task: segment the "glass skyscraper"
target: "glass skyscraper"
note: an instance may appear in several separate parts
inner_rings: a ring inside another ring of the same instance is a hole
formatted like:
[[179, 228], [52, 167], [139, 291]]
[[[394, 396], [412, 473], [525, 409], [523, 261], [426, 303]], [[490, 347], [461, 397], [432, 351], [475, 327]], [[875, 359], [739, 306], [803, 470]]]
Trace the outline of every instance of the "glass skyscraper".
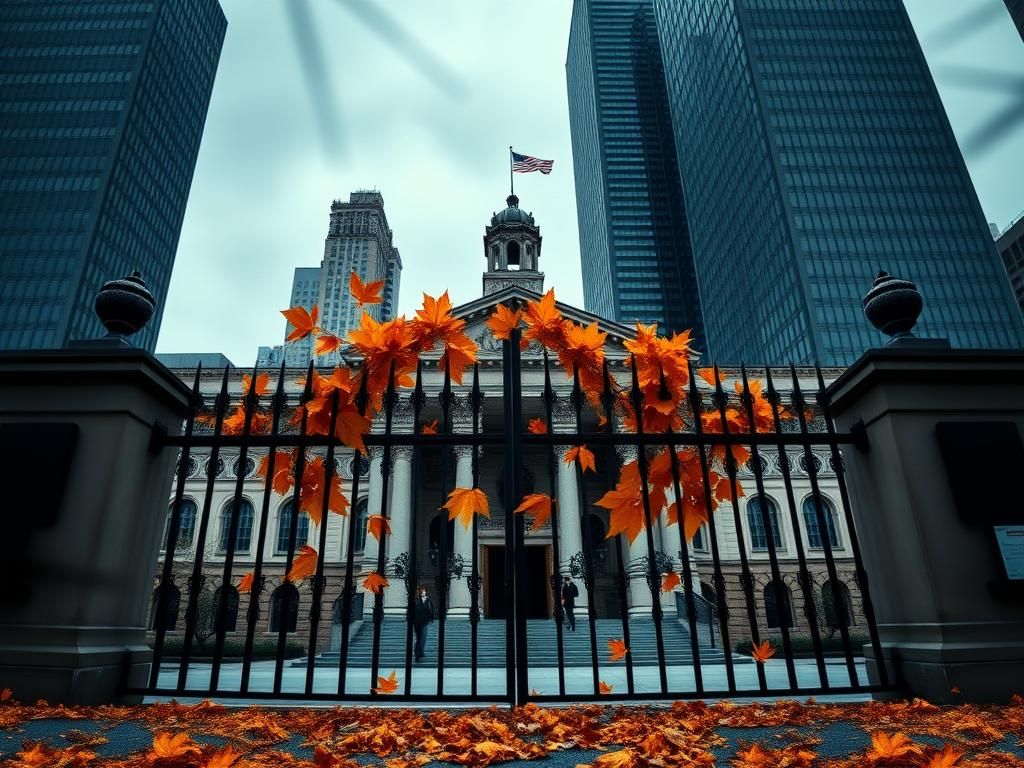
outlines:
[[155, 317], [132, 341], [143, 349], [154, 350], [183, 218], [227, 22], [217, 0], [153, 0], [146, 2], [107, 0], [9, 0], [0, 4], [0, 299], [0, 349], [62, 347], [70, 340], [99, 337], [106, 333], [93, 312], [94, 299], [103, 282], [140, 270], [158, 302]]
[[566, 65], [585, 303], [587, 310], [623, 322], [657, 323], [662, 332], [692, 328], [701, 337], [700, 305], [690, 251], [686, 211], [681, 191], [660, 51], [651, 0], [575, 0]]
[[956, 347], [1008, 348], [1024, 346], [1024, 328], [971, 182], [902, 0], [654, 0], [710, 358], [726, 362], [850, 364], [866, 349], [884, 341], [863, 317], [861, 301], [879, 268], [917, 283], [925, 299], [918, 335], [947, 338]]

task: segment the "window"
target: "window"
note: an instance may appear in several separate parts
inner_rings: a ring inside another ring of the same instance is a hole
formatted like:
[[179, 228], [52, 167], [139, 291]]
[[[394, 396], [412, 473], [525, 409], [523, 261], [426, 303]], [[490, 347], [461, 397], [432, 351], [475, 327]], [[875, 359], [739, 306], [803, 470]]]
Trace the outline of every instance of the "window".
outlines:
[[[289, 550], [289, 543], [291, 524], [294, 509], [292, 500], [288, 502], [279, 510], [277, 536], [275, 550], [275, 554], [286, 554]], [[299, 512], [298, 519], [295, 544], [296, 551], [308, 541], [309, 517], [305, 512]]]
[[[819, 495], [816, 497], [812, 495], [806, 498], [802, 505], [804, 519], [809, 547], [813, 549], [823, 549], [823, 544], [817, 511], [819, 503], [825, 519], [829, 540], [830, 548], [835, 548], [839, 546], [834, 507], [827, 499]], [[818, 504], [814, 503], [817, 497]]]
[[[175, 546], [178, 551], [190, 548], [194, 537], [197, 512], [197, 505], [190, 499], [182, 499], [180, 503], [180, 515], [177, 540]], [[172, 503], [167, 516], [163, 538], [163, 549], [166, 550], [169, 540], [170, 528], [174, 505]]]
[[751, 547], [753, 551], [768, 551], [768, 545], [764, 522], [764, 509], [763, 505], [767, 505], [767, 510], [771, 528], [773, 544], [776, 549], [781, 549], [783, 545], [778, 519], [777, 506], [769, 498], [755, 496], [748, 501], [746, 509], [748, 525], [750, 532]]
[[285, 632], [295, 632], [297, 625], [299, 592], [291, 583], [286, 583], [276, 589], [272, 594], [270, 608], [270, 632], [281, 632], [283, 620]]
[[765, 586], [763, 594], [767, 623], [768, 628], [779, 628], [783, 626], [790, 629], [793, 625], [793, 621], [790, 594], [788, 588], [779, 582], [772, 581]]
[[368, 502], [367, 497], [363, 497], [355, 505], [356, 524], [355, 531], [355, 542], [354, 552], [360, 552], [364, 551], [366, 542], [367, 532], [368, 512], [367, 514]]
[[697, 529], [692, 539], [692, 546], [694, 550], [699, 551], [706, 552], [708, 548], [708, 542], [705, 531], [706, 526], [702, 524]]
[[[229, 585], [225, 594], [222, 587], [217, 588], [214, 594], [213, 611], [212, 622], [216, 631], [232, 632], [236, 631], [239, 602], [239, 594], [236, 588]], [[221, 609], [225, 611], [222, 626], [217, 626], [217, 620], [220, 615]], [[226, 600], [226, 606], [222, 609], [220, 605], [223, 593]]]
[[[180, 590], [173, 584], [168, 584], [164, 615], [163, 628], [167, 631], [173, 631], [177, 623], [180, 605]], [[157, 622], [157, 613], [161, 590], [159, 586], [153, 592], [150, 616], [150, 629], [160, 631], [161, 627]]]
[[834, 630], [840, 628], [842, 621], [846, 627], [852, 626], [854, 622], [850, 594], [846, 585], [841, 582], [835, 582], [828, 580], [821, 587], [822, 605], [822, 613], [826, 626]]
[[240, 499], [235, 501], [229, 501], [222, 510], [221, 519], [220, 551], [224, 552], [228, 550], [229, 537], [232, 520], [231, 509], [239, 509], [239, 515], [234, 552], [248, 552], [251, 542], [254, 514], [253, 505], [246, 499]]

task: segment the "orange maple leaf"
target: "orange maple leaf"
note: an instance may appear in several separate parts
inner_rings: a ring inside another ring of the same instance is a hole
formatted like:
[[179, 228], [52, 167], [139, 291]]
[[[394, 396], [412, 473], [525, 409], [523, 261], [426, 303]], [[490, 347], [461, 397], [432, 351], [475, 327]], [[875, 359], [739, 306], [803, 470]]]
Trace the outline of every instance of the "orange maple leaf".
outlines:
[[226, 746], [211, 756], [208, 761], [204, 764], [203, 768], [232, 768], [239, 759], [244, 753], [236, 750], [230, 746]]
[[[269, 376], [266, 372], [256, 375], [255, 382], [255, 392], [256, 396], [263, 396], [267, 394], [269, 382]], [[244, 395], [248, 395], [253, 384], [253, 379], [251, 375], [247, 374], [242, 374], [242, 380], [243, 386], [242, 390]]]
[[438, 419], [435, 419], [430, 422], [421, 425], [420, 433], [426, 435], [438, 435]]
[[313, 305], [312, 311], [308, 312], [304, 307], [298, 306], [285, 310], [280, 311], [291, 325], [295, 328], [286, 338], [286, 342], [301, 339], [313, 332], [316, 327], [318, 316], [318, 309], [317, 305]]
[[531, 341], [535, 341], [550, 349], [559, 350], [563, 348], [565, 342], [564, 337], [563, 318], [556, 305], [554, 290], [550, 289], [540, 300], [527, 303], [523, 315], [526, 325], [526, 329], [523, 334], [523, 341], [525, 345]]
[[809, 750], [793, 745], [778, 749], [765, 749], [755, 743], [749, 749], [737, 751], [733, 765], [737, 768], [810, 768], [817, 758], [817, 754]]
[[[631, 544], [644, 528], [646, 516], [643, 502], [639, 471], [635, 460], [622, 467], [616, 487], [606, 494], [594, 504], [610, 510], [609, 526], [606, 538], [612, 538], [620, 533], [625, 533]], [[659, 500], [649, 497], [650, 508], [656, 508]]]
[[379, 542], [382, 538], [382, 535], [387, 535], [391, 533], [391, 528], [388, 519], [382, 515], [370, 515], [367, 519], [367, 533], [374, 536]]
[[623, 660], [629, 651], [622, 639], [609, 639], [607, 642], [609, 653], [609, 661], [613, 662]]
[[[639, 768], [648, 765], [648, 761], [642, 758], [639, 753], [631, 749], [628, 748], [617, 751], [609, 752], [602, 754], [592, 761], [590, 765], [594, 768]], [[612, 691], [610, 686], [609, 686], [608, 692]]]
[[712, 387], [716, 387], [716, 382], [720, 383], [724, 381], [724, 378], [719, 370], [716, 378], [716, 373], [714, 367], [707, 367], [705, 368], [700, 368], [697, 372], [699, 377]]
[[613, 690], [613, 686], [609, 685], [603, 681], [599, 681], [599, 693], [604, 695], [611, 694]]
[[[293, 463], [295, 459], [295, 452], [287, 450], [275, 450], [274, 474], [271, 483], [272, 490], [279, 495], [286, 495], [294, 484], [294, 472]], [[257, 469], [257, 475], [266, 479], [269, 468], [270, 453], [262, 457]]]
[[184, 733], [172, 734], [168, 732], [159, 732], [154, 735], [152, 748], [148, 756], [150, 760], [158, 759], [163, 760], [183, 758], [188, 755], [195, 755], [200, 753], [200, 747], [192, 741], [190, 737]]
[[456, 488], [449, 494], [447, 502], [440, 508], [449, 510], [449, 521], [458, 519], [468, 530], [472, 522], [473, 518], [476, 514], [489, 518], [489, 504], [485, 493], [478, 488]]
[[955, 749], [951, 745], [946, 744], [941, 752], [933, 756], [931, 760], [923, 768], [953, 768], [965, 754]]
[[317, 336], [314, 348], [314, 354], [317, 355], [329, 354], [335, 352], [340, 348], [342, 341], [339, 337], [329, 333], [324, 333]]
[[54, 765], [58, 758], [57, 751], [52, 749], [41, 743], [35, 743], [30, 747], [26, 744], [23, 749], [16, 754], [17, 761], [10, 764], [13, 768], [43, 768]]
[[544, 494], [534, 493], [524, 497], [522, 503], [512, 511], [515, 513], [525, 513], [531, 515], [533, 519], [531, 529], [532, 533], [538, 531], [550, 517], [552, 510], [553, 501], [550, 496]]
[[563, 458], [564, 463], [570, 464], [578, 459], [581, 468], [583, 472], [590, 471], [596, 472], [596, 464], [594, 454], [584, 445], [571, 447], [566, 453]]
[[286, 577], [286, 581], [296, 582], [314, 574], [316, 572], [318, 560], [318, 554], [316, 550], [307, 545], [303, 545], [295, 556], [293, 560], [292, 566]]
[[398, 686], [397, 672], [394, 669], [388, 677], [377, 676], [378, 686], [373, 689], [374, 693], [381, 694], [389, 694], [393, 693], [397, 690]]
[[662, 591], [666, 593], [671, 592], [682, 583], [679, 574], [673, 571], [664, 575], [662, 582]]
[[512, 332], [520, 323], [522, 319], [522, 310], [518, 310], [512, 311], [503, 304], [499, 304], [494, 312], [487, 321], [487, 325], [492, 331], [494, 338], [498, 340], [509, 340]]
[[350, 275], [349, 286], [349, 292], [356, 300], [358, 305], [375, 304], [382, 302], [381, 291], [384, 285], [384, 281], [382, 280], [365, 283], [360, 279], [356, 272], [352, 271]]
[[910, 754], [921, 755], [922, 751], [921, 747], [913, 742], [903, 732], [896, 732], [890, 736], [882, 732], [871, 733], [872, 747], [866, 754], [867, 758], [875, 762], [882, 760], [888, 760], [903, 757]]
[[756, 646], [752, 645], [751, 654], [752, 658], [757, 662], [763, 664], [770, 658], [775, 655], [775, 649], [771, 646], [770, 641], [766, 640]]
[[389, 587], [389, 583], [387, 579], [378, 572], [374, 571], [369, 573], [362, 583], [363, 588], [368, 591], [377, 594], [382, 593], [382, 590]]
[[533, 434], [546, 434], [548, 431], [547, 423], [541, 418], [533, 418], [529, 420], [528, 431]]
[[254, 572], [248, 572], [242, 576], [241, 580], [236, 590], [241, 594], [250, 593], [254, 582]]

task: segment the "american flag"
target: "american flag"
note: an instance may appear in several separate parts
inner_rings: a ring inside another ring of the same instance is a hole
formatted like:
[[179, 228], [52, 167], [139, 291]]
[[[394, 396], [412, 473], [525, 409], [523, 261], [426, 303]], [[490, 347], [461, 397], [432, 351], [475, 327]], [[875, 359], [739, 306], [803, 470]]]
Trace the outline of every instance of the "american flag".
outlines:
[[544, 160], [512, 152], [513, 165], [511, 169], [515, 172], [526, 173], [538, 171], [546, 175], [551, 172], [553, 164], [553, 160]]

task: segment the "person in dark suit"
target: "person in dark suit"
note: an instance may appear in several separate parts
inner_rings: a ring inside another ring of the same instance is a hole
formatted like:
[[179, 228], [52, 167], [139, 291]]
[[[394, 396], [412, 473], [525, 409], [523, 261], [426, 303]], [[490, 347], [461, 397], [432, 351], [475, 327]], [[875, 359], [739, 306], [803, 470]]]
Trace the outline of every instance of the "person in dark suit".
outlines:
[[427, 638], [429, 623], [433, 622], [436, 617], [434, 605], [428, 594], [425, 586], [420, 585], [417, 591], [417, 595], [415, 600], [413, 620], [415, 632], [415, 657], [417, 662], [423, 661], [425, 654], [425, 646]]
[[569, 625], [570, 631], [575, 632], [575, 624], [574, 609], [575, 599], [580, 595], [577, 586], [571, 580], [569, 575], [564, 575], [561, 591], [561, 598], [565, 619]]

